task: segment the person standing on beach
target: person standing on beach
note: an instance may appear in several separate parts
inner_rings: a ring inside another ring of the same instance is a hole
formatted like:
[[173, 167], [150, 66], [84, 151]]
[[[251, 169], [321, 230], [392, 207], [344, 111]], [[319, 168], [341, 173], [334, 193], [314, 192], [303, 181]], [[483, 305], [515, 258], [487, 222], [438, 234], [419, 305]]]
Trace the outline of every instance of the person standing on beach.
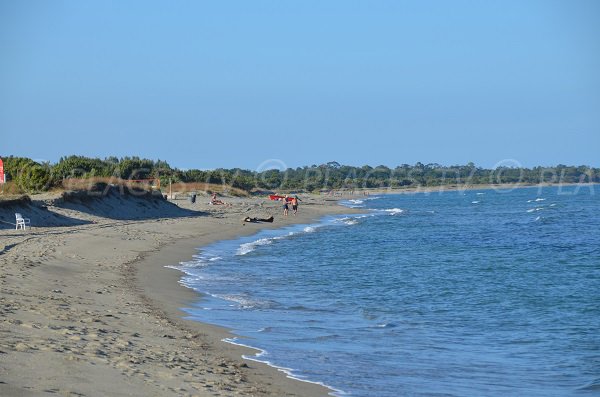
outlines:
[[298, 202], [299, 200], [297, 196], [295, 196], [291, 201], [293, 212], [294, 217], [297, 213], [298, 206]]
[[286, 194], [285, 197], [281, 200], [283, 200], [283, 204], [284, 216], [287, 216], [288, 214], [289, 209], [288, 202], [288, 197]]

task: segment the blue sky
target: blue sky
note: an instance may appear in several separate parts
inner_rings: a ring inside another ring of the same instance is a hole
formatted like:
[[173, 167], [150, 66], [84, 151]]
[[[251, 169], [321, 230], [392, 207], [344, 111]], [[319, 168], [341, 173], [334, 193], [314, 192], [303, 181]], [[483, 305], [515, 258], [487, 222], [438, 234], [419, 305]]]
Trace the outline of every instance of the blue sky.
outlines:
[[464, 164], [470, 161], [487, 168], [510, 158], [525, 166], [564, 164], [600, 165], [600, 2], [592, 0], [446, 1], [161, 1], [53, 1], [5, 0], [0, 2], [0, 155], [15, 154], [56, 162], [62, 155], [77, 154], [97, 157], [134, 155], [165, 160], [180, 168], [237, 167], [255, 169], [266, 163], [295, 167], [333, 161], [354, 165], [389, 165], [422, 163]]

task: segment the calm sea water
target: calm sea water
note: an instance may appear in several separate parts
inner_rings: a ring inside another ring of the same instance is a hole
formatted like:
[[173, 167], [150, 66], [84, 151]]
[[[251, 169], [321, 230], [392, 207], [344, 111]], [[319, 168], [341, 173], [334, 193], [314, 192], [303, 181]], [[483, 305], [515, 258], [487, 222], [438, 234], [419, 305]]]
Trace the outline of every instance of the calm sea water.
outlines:
[[193, 260], [178, 267], [186, 273], [182, 283], [207, 295], [187, 310], [190, 318], [231, 328], [238, 337], [230, 341], [263, 349], [261, 354], [252, 358], [279, 366], [297, 378], [322, 383], [336, 389], [335, 395], [370, 396], [583, 396], [600, 394], [600, 188], [574, 187], [555, 188], [526, 188], [503, 192], [491, 190], [393, 195], [350, 201], [344, 204], [364, 208], [365, 214], [324, 218], [320, 223], [260, 232], [255, 236], [217, 243], [202, 249]]

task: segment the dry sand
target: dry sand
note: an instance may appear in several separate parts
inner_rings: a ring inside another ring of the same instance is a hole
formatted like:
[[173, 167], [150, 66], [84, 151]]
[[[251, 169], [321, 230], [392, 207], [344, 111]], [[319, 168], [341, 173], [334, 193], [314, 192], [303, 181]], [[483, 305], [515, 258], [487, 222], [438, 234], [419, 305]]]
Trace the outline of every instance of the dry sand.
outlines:
[[[0, 203], [0, 282], [0, 396], [7, 396], [301, 396], [326, 396], [330, 391], [318, 385], [290, 379], [274, 368], [241, 358], [249, 349], [221, 342], [229, 334], [222, 328], [183, 319], [183, 314], [179, 309], [199, 297], [192, 291], [177, 284], [182, 273], [164, 267], [190, 259], [197, 247], [214, 241], [253, 233], [264, 227], [279, 227], [296, 222], [310, 222], [326, 214], [352, 212], [333, 201], [317, 197], [303, 197], [298, 216], [282, 217], [279, 203], [260, 198], [225, 198], [232, 206], [208, 206], [206, 197], [199, 197], [195, 204], [179, 199], [176, 206], [163, 200], [124, 196], [112, 193], [107, 196], [63, 201], [49, 196], [31, 202]], [[25, 232], [9, 228], [16, 211], [32, 219], [33, 227]], [[244, 217], [264, 217], [275, 215], [274, 224], [241, 224]]]

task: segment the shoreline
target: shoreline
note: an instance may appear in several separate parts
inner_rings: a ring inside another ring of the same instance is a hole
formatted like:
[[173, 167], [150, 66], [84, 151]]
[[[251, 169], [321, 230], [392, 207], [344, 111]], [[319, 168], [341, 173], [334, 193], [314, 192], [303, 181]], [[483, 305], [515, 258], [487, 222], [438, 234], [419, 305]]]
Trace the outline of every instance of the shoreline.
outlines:
[[[280, 203], [258, 198], [230, 198], [232, 206], [210, 206], [204, 203], [179, 202], [178, 206], [165, 202], [150, 205], [133, 198], [103, 198], [101, 202], [44, 208], [35, 203], [18, 210], [32, 217], [33, 228], [25, 232], [12, 229], [0, 229], [0, 303], [0, 394], [4, 396], [35, 396], [53, 393], [64, 395], [155, 396], [327, 396], [333, 391], [321, 385], [290, 377], [277, 368], [242, 357], [258, 351], [222, 341], [231, 334], [226, 328], [186, 319], [181, 308], [201, 298], [201, 294], [179, 284], [182, 274], [179, 270], [164, 267], [190, 259], [200, 247], [213, 242], [253, 234], [264, 228], [279, 228], [298, 223], [311, 223], [326, 215], [360, 212], [337, 204], [338, 200], [309, 196], [303, 198], [298, 216], [281, 217]], [[265, 217], [274, 214], [277, 220], [272, 224], [241, 223], [245, 216]], [[0, 208], [6, 217], [13, 216], [14, 208]]]
[[278, 377], [284, 377], [280, 384], [285, 387], [286, 395], [311, 396], [326, 396], [339, 391], [327, 385], [316, 381], [300, 379], [294, 376], [285, 369], [251, 357], [261, 352], [258, 348], [226, 340], [237, 337], [230, 330], [218, 325], [185, 319], [186, 313], [181, 309], [204, 298], [203, 294], [181, 284], [180, 280], [186, 274], [180, 270], [168, 267], [190, 259], [202, 248], [219, 241], [232, 240], [253, 235], [264, 229], [280, 229], [294, 224], [315, 223], [325, 216], [358, 212], [354, 209], [340, 205], [336, 199], [336, 204], [327, 206], [326, 210], [311, 214], [305, 214], [295, 217], [290, 215], [286, 222], [274, 225], [265, 223], [255, 225], [242, 231], [226, 230], [174, 242], [135, 263], [135, 283], [148, 300], [150, 305], [164, 313], [172, 321], [179, 326], [204, 333], [211, 339], [211, 343], [225, 345], [221, 353], [225, 353], [229, 359], [243, 361], [254, 373], [249, 377], [267, 378], [279, 384]]

